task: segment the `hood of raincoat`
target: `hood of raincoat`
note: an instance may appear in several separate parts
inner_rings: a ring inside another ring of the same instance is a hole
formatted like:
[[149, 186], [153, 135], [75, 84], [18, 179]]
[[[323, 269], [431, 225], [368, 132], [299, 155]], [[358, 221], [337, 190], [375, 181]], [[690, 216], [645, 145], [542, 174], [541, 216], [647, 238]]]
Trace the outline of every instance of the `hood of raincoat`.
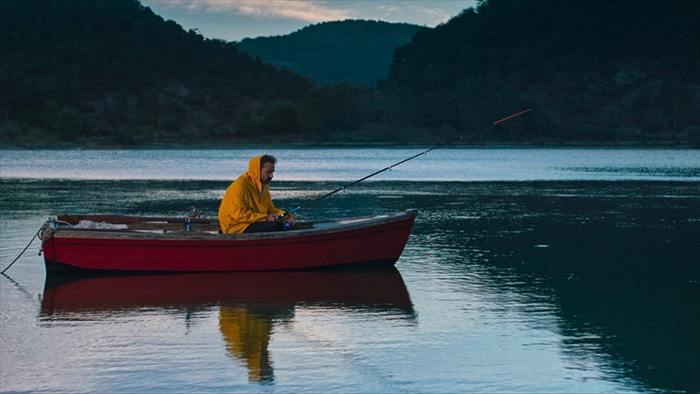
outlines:
[[253, 182], [257, 188], [261, 193], [263, 189], [263, 185], [260, 179], [261, 173], [261, 165], [260, 165], [263, 155], [250, 159], [249, 164], [248, 170], [246, 174]]

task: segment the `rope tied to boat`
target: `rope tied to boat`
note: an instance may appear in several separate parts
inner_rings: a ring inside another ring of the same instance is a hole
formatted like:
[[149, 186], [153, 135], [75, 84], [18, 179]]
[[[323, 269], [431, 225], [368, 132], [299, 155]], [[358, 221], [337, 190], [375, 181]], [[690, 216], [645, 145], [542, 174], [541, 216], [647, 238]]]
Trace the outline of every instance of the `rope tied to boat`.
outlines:
[[45, 242], [53, 238], [54, 232], [54, 230], [50, 227], [45, 227], [45, 226], [40, 229], [38, 233], [39, 239], [43, 242]]
[[[65, 224], [71, 226], [73, 226], [70, 223], [58, 220], [53, 218], [49, 218], [37, 231], [29, 242], [26, 246], [14, 260], [4, 269], [0, 272], [3, 276], [7, 270], [16, 262], [17, 262], [26, 251], [30, 247], [34, 240], [38, 238], [42, 243], [52, 239], [59, 223]], [[43, 246], [39, 251], [40, 256], [43, 252]]]
[[[19, 255], [4, 269], [0, 272], [0, 274], [5, 275], [5, 273], [14, 263], [20, 259], [22, 255], [23, 255], [33, 242], [36, 239], [41, 237], [40, 232], [45, 227], [41, 226], [43, 227], [37, 231], [29, 242]], [[40, 253], [41, 255], [41, 250]]]

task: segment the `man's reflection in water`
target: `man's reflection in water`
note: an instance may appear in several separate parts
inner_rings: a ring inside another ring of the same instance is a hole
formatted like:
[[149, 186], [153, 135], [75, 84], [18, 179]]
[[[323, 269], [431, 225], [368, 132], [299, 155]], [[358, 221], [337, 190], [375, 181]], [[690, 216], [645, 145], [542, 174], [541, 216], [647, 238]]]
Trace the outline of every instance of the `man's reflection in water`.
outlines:
[[288, 317], [293, 314], [293, 307], [257, 307], [235, 306], [222, 306], [220, 310], [220, 330], [226, 342], [226, 347], [233, 358], [244, 362], [247, 366], [249, 374], [249, 382], [262, 383], [274, 383], [274, 377], [272, 363], [269, 356], [268, 347], [275, 318]]

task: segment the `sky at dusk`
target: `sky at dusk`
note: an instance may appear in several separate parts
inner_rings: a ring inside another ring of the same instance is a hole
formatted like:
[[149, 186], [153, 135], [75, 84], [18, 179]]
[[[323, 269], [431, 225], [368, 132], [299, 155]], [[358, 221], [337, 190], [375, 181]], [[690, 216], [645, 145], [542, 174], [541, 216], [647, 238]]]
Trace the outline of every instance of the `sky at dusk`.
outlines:
[[286, 35], [309, 25], [324, 22], [351, 19], [378, 20], [390, 22], [402, 22], [432, 27], [445, 22], [457, 15], [464, 9], [476, 6], [478, 0], [280, 0], [141, 0], [142, 5], [148, 7], [166, 20], [174, 20], [186, 30], [197, 29], [204, 37], [234, 41], [262, 36]]

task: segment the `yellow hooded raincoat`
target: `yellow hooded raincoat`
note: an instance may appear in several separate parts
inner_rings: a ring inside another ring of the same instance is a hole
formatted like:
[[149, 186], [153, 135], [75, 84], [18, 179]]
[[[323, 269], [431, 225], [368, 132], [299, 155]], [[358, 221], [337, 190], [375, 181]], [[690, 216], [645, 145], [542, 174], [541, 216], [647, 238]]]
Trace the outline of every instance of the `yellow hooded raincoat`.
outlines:
[[242, 233], [251, 223], [265, 221], [270, 214], [281, 215], [285, 212], [276, 208], [271, 199], [268, 187], [261, 182], [260, 177], [261, 172], [260, 164], [262, 156], [250, 159], [248, 171], [237, 178], [227, 189], [219, 208], [218, 217], [222, 231], [226, 233]]

